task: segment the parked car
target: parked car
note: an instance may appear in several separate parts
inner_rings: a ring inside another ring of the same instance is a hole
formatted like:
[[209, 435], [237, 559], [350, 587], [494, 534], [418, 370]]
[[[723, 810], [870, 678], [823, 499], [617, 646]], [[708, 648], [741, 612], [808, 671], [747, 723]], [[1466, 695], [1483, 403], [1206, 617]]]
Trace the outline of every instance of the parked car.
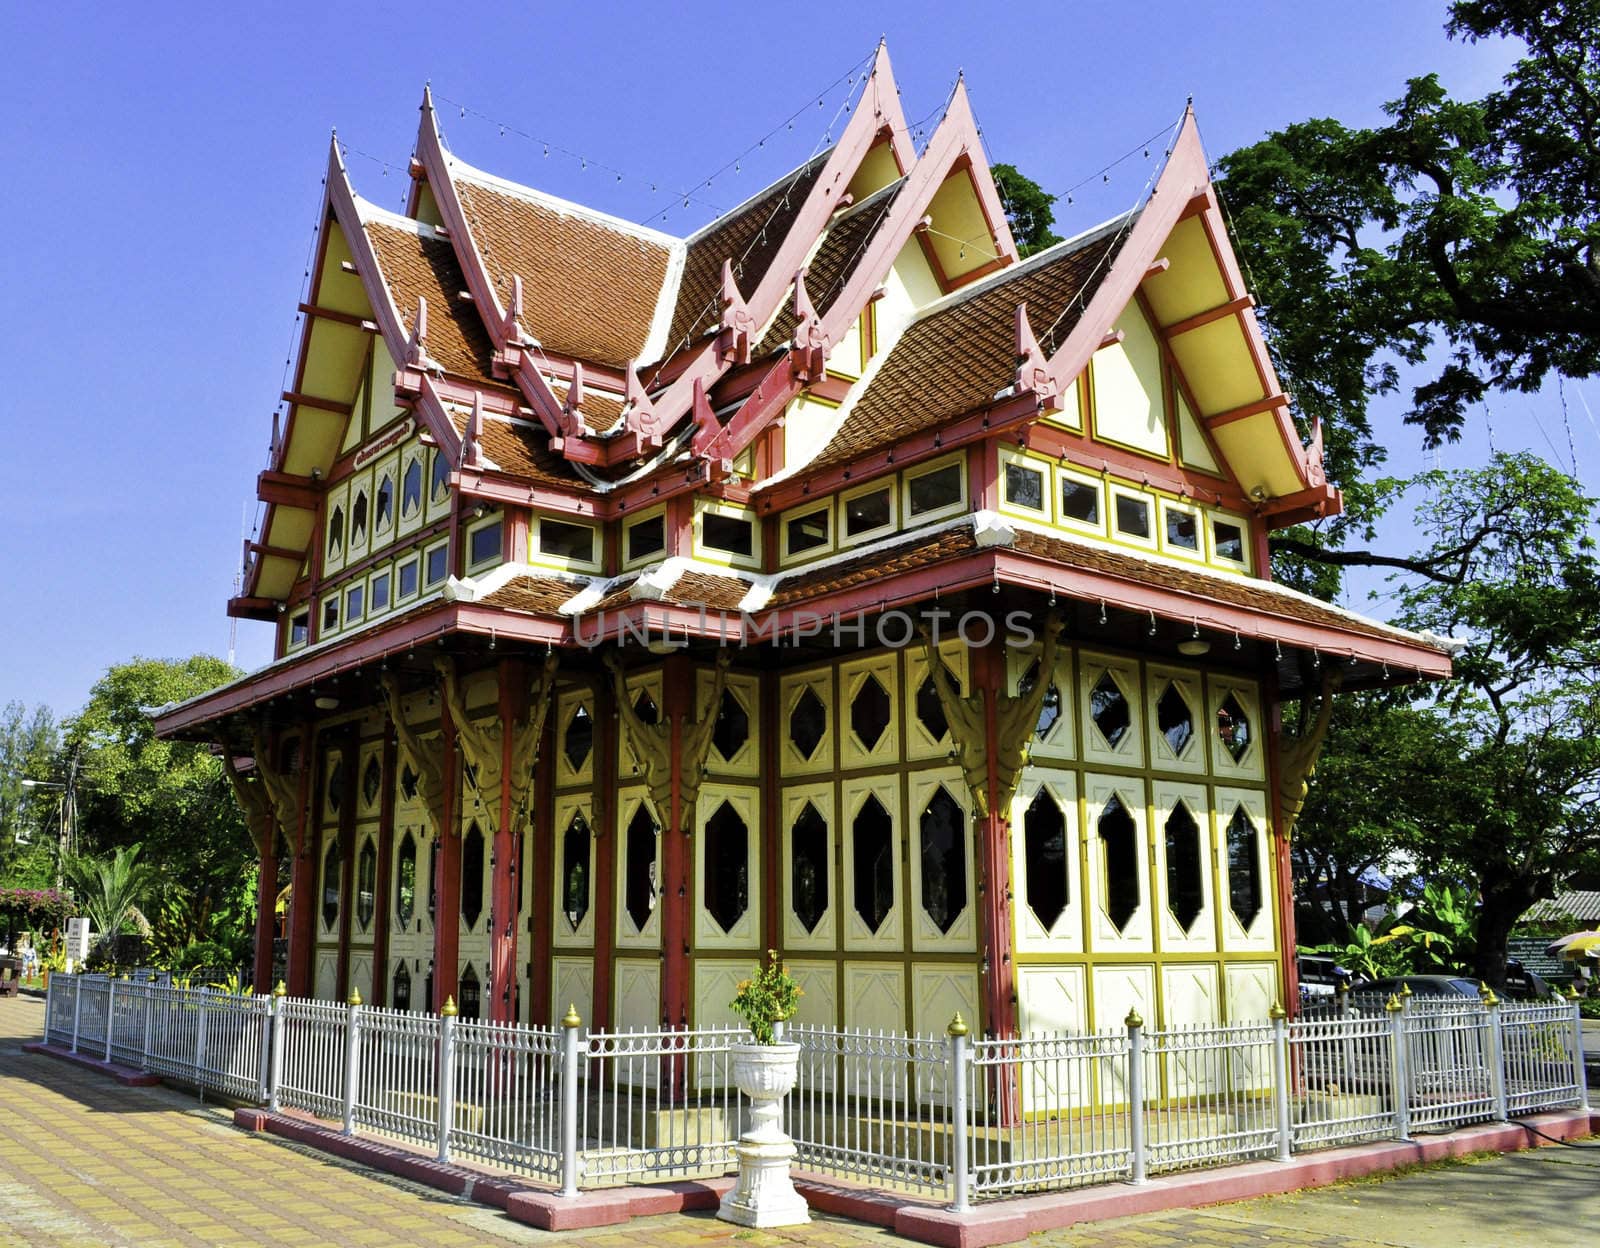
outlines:
[[1392, 994], [1400, 994], [1408, 986], [1412, 995], [1437, 998], [1452, 997], [1479, 999], [1479, 982], [1466, 978], [1442, 975], [1405, 975], [1371, 980], [1359, 981], [1352, 986], [1352, 993], [1363, 996], [1381, 996], [1385, 998]]
[[1549, 983], [1538, 974], [1528, 969], [1518, 959], [1508, 959], [1506, 979], [1506, 996], [1512, 999], [1523, 1000], [1548, 1000], [1554, 991]]
[[1347, 969], [1337, 964], [1334, 958], [1322, 955], [1300, 955], [1297, 960], [1298, 978], [1302, 998], [1323, 997], [1332, 997], [1340, 984], [1348, 984], [1353, 976]]

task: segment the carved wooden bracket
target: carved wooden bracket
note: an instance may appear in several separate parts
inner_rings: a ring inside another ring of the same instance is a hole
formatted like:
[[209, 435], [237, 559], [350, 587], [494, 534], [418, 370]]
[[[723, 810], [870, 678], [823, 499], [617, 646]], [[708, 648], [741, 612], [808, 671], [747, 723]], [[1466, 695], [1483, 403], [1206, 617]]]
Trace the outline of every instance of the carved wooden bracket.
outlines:
[[731, 260], [725, 260], [722, 270], [719, 300], [721, 311], [719, 331], [717, 337], [717, 351], [724, 363], [749, 364], [756, 327], [753, 316], [739, 290], [735, 279]]
[[390, 721], [395, 731], [402, 765], [409, 765], [417, 777], [417, 790], [423, 800], [436, 835], [444, 832], [443, 808], [445, 795], [441, 755], [427, 749], [406, 720], [398, 682], [394, 674], [386, 673], [380, 678]]
[[465, 763], [470, 771], [466, 778], [481, 799], [488, 823], [497, 826], [500, 812], [499, 796], [503, 769], [502, 728], [495, 717], [485, 722], [474, 722], [467, 710], [454, 659], [442, 656], [435, 658], [433, 665], [440, 676], [442, 697], [456, 731], [456, 740]]
[[820, 381], [825, 373], [826, 361], [831, 345], [823, 321], [814, 308], [805, 285], [806, 269], [796, 271], [794, 282], [794, 314], [797, 321], [792, 341], [791, 366], [797, 378], [806, 383]]
[[1016, 306], [1015, 321], [1015, 351], [1017, 359], [1017, 368], [1014, 384], [1017, 395], [1031, 393], [1037, 396], [1042, 407], [1052, 407], [1058, 398], [1057, 383], [1049, 367], [1048, 359], [1039, 344], [1030, 325], [1025, 302]]
[[242, 811], [258, 859], [271, 846], [276, 826], [272, 800], [259, 773], [244, 774], [237, 767], [231, 750], [225, 748], [222, 757], [224, 768]]
[[1342, 673], [1335, 672], [1323, 677], [1317, 716], [1308, 730], [1302, 735], [1294, 736], [1279, 731], [1279, 750], [1278, 793], [1282, 825], [1279, 833], [1286, 839], [1290, 836], [1308, 794], [1309, 781], [1321, 752], [1331, 720], [1334, 696], [1342, 682]]
[[529, 816], [532, 786], [545, 724], [554, 691], [558, 657], [553, 651], [546, 655], [540, 671], [531, 684], [528, 696], [526, 714], [514, 724], [512, 740], [511, 804], [513, 821], [512, 832], [519, 832]]
[[617, 706], [625, 740], [645, 780], [652, 801], [664, 825], [671, 822], [671, 794], [675, 771], [679, 781], [681, 826], [686, 829], [694, 827], [694, 808], [704, 775], [705, 763], [726, 683], [726, 672], [731, 659], [730, 651], [722, 650], [718, 655], [709, 703], [704, 713], [694, 720], [684, 715], [679, 759], [672, 758], [670, 716], [655, 724], [645, 723], [629, 699], [624, 673], [614, 653], [604, 659], [613, 676]]
[[[258, 729], [251, 729], [251, 742], [256, 774], [262, 786], [267, 803], [288, 844], [296, 847], [299, 834], [299, 790], [297, 782], [273, 768], [264, 733]], [[302, 742], [302, 767], [306, 750]], [[232, 777], [231, 759], [229, 759], [230, 781]], [[247, 819], [251, 807], [245, 805]], [[240, 796], [241, 805], [247, 800]]]

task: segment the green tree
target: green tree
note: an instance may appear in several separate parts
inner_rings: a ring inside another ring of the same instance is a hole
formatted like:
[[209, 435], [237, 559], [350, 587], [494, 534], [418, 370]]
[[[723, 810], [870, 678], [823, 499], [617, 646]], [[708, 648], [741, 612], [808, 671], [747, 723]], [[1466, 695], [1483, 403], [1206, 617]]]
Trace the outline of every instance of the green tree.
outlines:
[[1020, 255], [1024, 257], [1061, 241], [1061, 237], [1053, 232], [1054, 216], [1053, 206], [1058, 197], [1049, 193], [1009, 163], [992, 165], [991, 172]]
[[156, 739], [148, 712], [164, 704], [197, 696], [237, 676], [236, 670], [214, 657], [197, 656], [181, 661], [139, 659], [111, 667], [94, 686], [83, 712], [66, 725], [64, 749], [79, 759], [79, 841], [85, 853], [108, 854], [123, 846], [142, 845], [145, 859], [159, 870], [164, 885], [148, 906], [158, 953], [169, 955], [193, 941], [212, 940], [241, 949], [248, 939], [247, 899], [253, 895], [255, 862], [250, 840], [220, 762], [204, 744]]
[[52, 781], [60, 733], [50, 709], [41, 705], [30, 709], [13, 700], [0, 711], [0, 887], [46, 887], [54, 882], [54, 858], [57, 842], [58, 793], [28, 789], [21, 784], [24, 779]]
[[1399, 390], [1401, 362], [1419, 370], [1406, 419], [1420, 427], [1428, 445], [1457, 438], [1470, 408], [1494, 392], [1531, 392], [1554, 375], [1583, 379], [1600, 365], [1600, 0], [1456, 0], [1445, 28], [1454, 39], [1518, 39], [1526, 50], [1498, 89], [1475, 101], [1453, 100], [1433, 74], [1412, 79], [1386, 110], [1387, 124], [1357, 129], [1327, 117], [1294, 124], [1224, 158], [1219, 165], [1239, 249], [1250, 271], [1272, 353], [1291, 382], [1298, 416], [1323, 421], [1331, 478], [1343, 485], [1357, 524], [1374, 513], [1364, 482], [1383, 457], [1368, 420], [1372, 397]]
[[89, 918], [92, 932], [114, 937], [132, 929], [146, 935], [150, 927], [140, 906], [156, 885], [157, 871], [153, 864], [139, 861], [140, 845], [119, 846], [107, 857], [74, 857], [67, 863], [67, 871], [80, 911]]

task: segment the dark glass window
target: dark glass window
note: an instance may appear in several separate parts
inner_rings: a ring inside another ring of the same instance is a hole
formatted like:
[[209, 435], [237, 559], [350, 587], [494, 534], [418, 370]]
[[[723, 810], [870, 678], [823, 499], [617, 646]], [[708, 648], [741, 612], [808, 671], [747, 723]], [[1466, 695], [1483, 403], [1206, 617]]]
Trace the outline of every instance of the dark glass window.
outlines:
[[1219, 558], [1241, 563], [1245, 561], [1243, 529], [1238, 524], [1213, 519], [1212, 525], [1214, 554]]
[[411, 977], [409, 969], [403, 959], [398, 961], [392, 980], [390, 997], [392, 1006], [395, 1010], [406, 1011], [411, 1008]]
[[647, 689], [641, 689], [634, 701], [634, 708], [635, 712], [643, 723], [653, 725], [659, 723], [659, 709]]
[[925, 677], [917, 692], [915, 699], [915, 712], [919, 721], [932, 739], [936, 741], [942, 741], [948, 733], [949, 727], [947, 718], [933, 678], [931, 675]]
[[874, 674], [869, 674], [857, 690], [852, 700], [850, 714], [852, 729], [864, 748], [870, 751], [876, 746], [891, 722], [892, 709], [889, 695]]
[[729, 802], [724, 800], [705, 825], [704, 868], [704, 906], [725, 933], [730, 933], [749, 908], [749, 833], [746, 824]]
[[338, 558], [342, 552], [344, 543], [345, 514], [342, 506], [335, 505], [329, 523], [327, 553], [330, 560]]
[[1194, 551], [1199, 550], [1199, 530], [1197, 517], [1189, 512], [1175, 508], [1170, 508], [1165, 511], [1166, 529], [1166, 539], [1169, 546]]
[[481, 983], [473, 965], [468, 964], [460, 977], [458, 1010], [459, 1018], [475, 1020], [480, 1018], [482, 1005]]
[[579, 929], [589, 909], [590, 885], [591, 832], [581, 812], [575, 812], [563, 837], [562, 852], [562, 910], [573, 932]]
[[663, 551], [665, 547], [665, 519], [662, 514], [631, 524], [627, 529], [627, 545], [626, 558], [631, 561], [639, 560]]
[[1134, 537], [1148, 539], [1151, 535], [1150, 506], [1147, 500], [1122, 494], [1115, 494], [1116, 529], [1121, 533]]
[[347, 623], [353, 623], [359, 621], [364, 614], [365, 598], [365, 586], [357, 585], [349, 588], [345, 595], [345, 618]]
[[753, 554], [754, 522], [748, 517], [727, 515], [707, 510], [701, 516], [703, 544], [710, 548], [738, 555], [749, 556]]
[[330, 840], [325, 853], [324, 864], [322, 911], [323, 924], [326, 929], [333, 928], [338, 918], [341, 885], [340, 876], [342, 864], [337, 840]]
[[399, 929], [403, 932], [408, 930], [415, 912], [417, 872], [417, 845], [412, 833], [408, 830], [401, 840], [397, 865], [396, 907], [395, 911]]
[[1006, 501], [1013, 505], [1043, 512], [1045, 507], [1044, 476], [1043, 471], [1015, 463], [1007, 463], [1005, 467], [1004, 481]]
[[808, 933], [813, 933], [829, 905], [829, 868], [827, 848], [827, 824], [809, 800], [796, 818], [790, 832], [792, 910]]
[[853, 901], [856, 911], [870, 932], [877, 933], [894, 905], [893, 852], [892, 819], [875, 795], [868, 795], [852, 822]]
[[920, 818], [921, 848], [921, 905], [941, 933], [947, 933], [966, 907], [968, 898], [964, 827], [964, 811], [941, 784], [931, 797]]
[[573, 772], [581, 771], [593, 747], [593, 721], [585, 705], [579, 704], [568, 721], [563, 749], [567, 760]]
[[844, 525], [846, 537], [852, 537], [890, 526], [893, 520], [892, 494], [889, 487], [856, 495], [844, 504], [845, 516]]
[[1104, 872], [1103, 894], [1106, 914], [1118, 931], [1122, 932], [1139, 908], [1140, 900], [1137, 853], [1137, 829], [1134, 820], [1117, 796], [1113, 794], [1107, 802], [1098, 821], [1098, 832], [1102, 845]]
[[1200, 828], [1186, 805], [1180, 802], [1169, 815], [1165, 824], [1167, 895], [1168, 907], [1184, 932], [1188, 934], [1204, 906], [1203, 878], [1204, 859]]
[[306, 643], [309, 635], [309, 612], [302, 611], [291, 617], [290, 626], [289, 646], [298, 646]]
[[[1045, 692], [1041, 703], [1035, 729], [1036, 738], [1045, 739], [1060, 719], [1062, 709], [1060, 692], [1053, 680]], [[1031, 692], [1040, 676], [1040, 660], [1036, 659], [1018, 680], [1018, 695], [1025, 696]]]
[[628, 824], [625, 841], [624, 906], [636, 931], [642, 932], [657, 903], [656, 862], [658, 827], [644, 804], [640, 803]]
[[369, 929], [375, 911], [376, 849], [370, 836], [365, 842], [358, 856], [357, 897], [356, 917], [363, 932]]
[[402, 517], [409, 518], [417, 512], [421, 502], [421, 488], [422, 470], [420, 460], [413, 460], [407, 466], [402, 477], [401, 508]]
[[479, 826], [475, 821], [462, 841], [461, 856], [461, 915], [468, 929], [475, 928], [483, 910], [484, 894], [484, 862], [485, 838]]
[[328, 774], [326, 798], [329, 809], [335, 813], [339, 810], [342, 802], [343, 792], [343, 761], [341, 757], [334, 761]]
[[473, 530], [469, 538], [469, 563], [473, 566], [500, 559], [502, 554], [503, 525], [499, 520]]
[[1263, 890], [1257, 829], [1243, 805], [1237, 807], [1227, 828], [1227, 842], [1230, 908], [1242, 926], [1248, 929], [1261, 911], [1263, 903]]
[[787, 547], [789, 554], [797, 554], [827, 545], [830, 533], [830, 514], [828, 508], [822, 508], [786, 521]]
[[397, 568], [397, 582], [398, 598], [402, 600], [415, 594], [418, 589], [418, 581], [419, 563], [417, 559], [413, 558], [400, 563]]
[[1098, 527], [1101, 523], [1100, 508], [1101, 488], [1097, 485], [1063, 477], [1061, 490], [1063, 518]]
[[358, 544], [366, 539], [369, 508], [368, 498], [365, 491], [359, 491], [352, 506], [351, 521], [351, 542]]
[[403, 764], [400, 781], [402, 794], [408, 800], [416, 798], [418, 788], [418, 776], [409, 764]]
[[594, 557], [595, 532], [589, 525], [572, 524], [543, 517], [539, 522], [538, 538], [540, 552], [551, 557], [580, 562], [592, 562]]
[[1251, 743], [1251, 728], [1244, 710], [1234, 695], [1230, 692], [1224, 698], [1217, 712], [1217, 730], [1219, 740], [1235, 762], [1241, 762]]
[[1026, 897], [1029, 907], [1048, 932], [1053, 927], [1070, 902], [1065, 817], [1060, 807], [1048, 791], [1041, 787], [1024, 813], [1024, 835], [1026, 870]]
[[791, 711], [789, 724], [790, 738], [803, 757], [808, 760], [813, 757], [827, 731], [827, 710], [812, 688], [806, 687], [798, 697]]
[[450, 469], [449, 462], [443, 455], [436, 453], [433, 458], [430, 487], [430, 500], [435, 503], [442, 502], [448, 496]]
[[375, 512], [374, 527], [381, 530], [387, 527], [393, 518], [394, 487], [393, 478], [385, 474], [379, 483], [375, 496]]
[[369, 806], [373, 805], [377, 800], [381, 787], [382, 777], [380, 764], [375, 756], [370, 758], [362, 776], [362, 790], [365, 803]]
[[441, 544], [426, 553], [426, 584], [430, 588], [444, 581], [448, 573], [448, 545]]
[[340, 603], [338, 594], [336, 593], [324, 599], [321, 624], [321, 631], [325, 634], [336, 629], [339, 622]]
[[1157, 703], [1158, 728], [1175, 758], [1181, 758], [1193, 736], [1193, 716], [1188, 702], [1170, 681]]
[[390, 599], [390, 574], [385, 572], [374, 577], [371, 586], [371, 612], [376, 613], [387, 609]]
[[749, 719], [743, 705], [731, 690], [724, 689], [712, 735], [712, 744], [725, 761], [731, 761], [749, 739]]
[[1113, 748], [1117, 747], [1131, 726], [1131, 713], [1128, 703], [1121, 690], [1109, 672], [1103, 672], [1090, 693], [1090, 713], [1092, 721], [1108, 745]]
[[910, 515], [916, 516], [959, 504], [962, 498], [962, 464], [954, 463], [910, 479], [908, 486], [908, 498]]

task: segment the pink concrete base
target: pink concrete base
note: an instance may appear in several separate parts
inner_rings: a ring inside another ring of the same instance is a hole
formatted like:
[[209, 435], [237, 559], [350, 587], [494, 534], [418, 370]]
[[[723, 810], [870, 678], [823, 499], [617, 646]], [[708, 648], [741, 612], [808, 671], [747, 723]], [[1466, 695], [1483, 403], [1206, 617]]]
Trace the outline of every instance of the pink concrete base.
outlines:
[[157, 1086], [162, 1082], [158, 1075], [125, 1067], [43, 1042], [28, 1042], [22, 1046], [24, 1052], [48, 1056], [113, 1078], [122, 1085], [140, 1087]]

